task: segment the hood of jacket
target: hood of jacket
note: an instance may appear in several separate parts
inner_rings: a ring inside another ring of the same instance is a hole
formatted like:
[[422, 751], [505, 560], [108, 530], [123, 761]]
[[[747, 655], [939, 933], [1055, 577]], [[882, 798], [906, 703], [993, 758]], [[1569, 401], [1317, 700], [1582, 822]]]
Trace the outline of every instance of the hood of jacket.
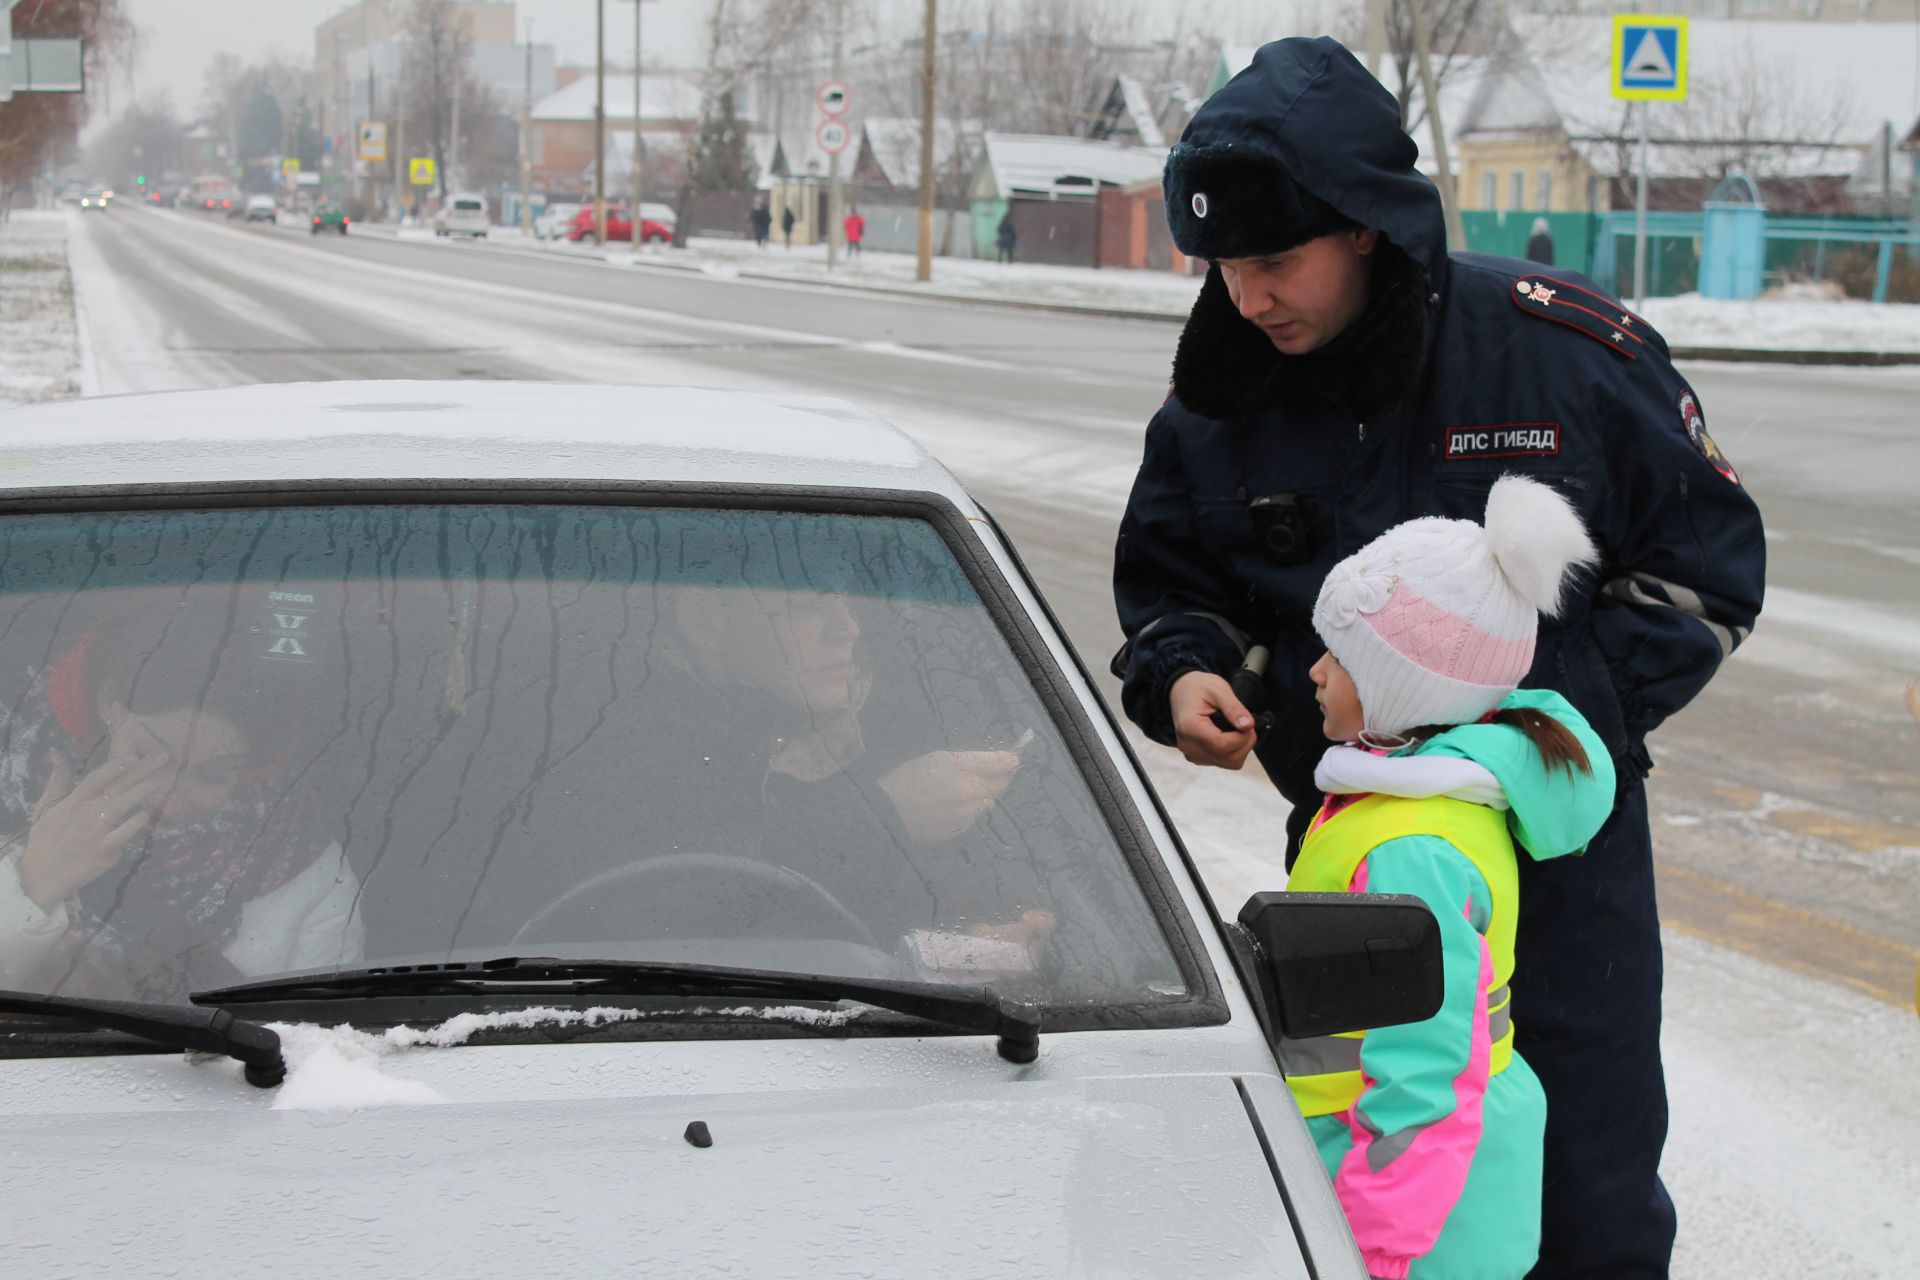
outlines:
[[1500, 708], [1531, 708], [1550, 716], [1570, 730], [1585, 749], [1592, 772], [1550, 768], [1523, 732], [1506, 724], [1485, 723], [1457, 726], [1428, 740], [1409, 754], [1416, 758], [1452, 756], [1479, 764], [1496, 778], [1508, 801], [1510, 826], [1516, 840], [1537, 861], [1583, 851], [1611, 814], [1615, 795], [1615, 773], [1609, 751], [1585, 719], [1559, 694], [1550, 690], [1521, 689], [1501, 701]]
[[1356, 412], [1371, 412], [1382, 385], [1403, 392], [1410, 384], [1424, 349], [1427, 306], [1444, 290], [1447, 262], [1444, 216], [1437, 188], [1414, 168], [1418, 148], [1402, 127], [1397, 102], [1348, 50], [1329, 37], [1284, 39], [1261, 47], [1250, 65], [1214, 94], [1194, 117], [1168, 159], [1170, 174], [1188, 157], [1230, 152], [1274, 164], [1306, 191], [1355, 223], [1380, 231], [1390, 246], [1377, 251], [1369, 311], [1348, 333], [1323, 350], [1298, 357], [1285, 357], [1234, 308], [1217, 267], [1210, 269], [1176, 355], [1172, 389], [1186, 407], [1206, 417], [1226, 417], [1271, 407], [1301, 384], [1320, 384], [1351, 401]]

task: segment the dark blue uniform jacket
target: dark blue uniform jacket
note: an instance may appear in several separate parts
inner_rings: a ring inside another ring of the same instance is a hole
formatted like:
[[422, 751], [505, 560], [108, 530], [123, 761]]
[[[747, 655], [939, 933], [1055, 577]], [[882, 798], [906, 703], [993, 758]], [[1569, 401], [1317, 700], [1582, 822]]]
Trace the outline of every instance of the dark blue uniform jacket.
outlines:
[[[1610, 745], [1624, 787], [1647, 774], [1646, 734], [1696, 695], [1752, 627], [1761, 605], [1765, 553], [1758, 509], [1707, 432], [1701, 407], [1657, 333], [1585, 277], [1517, 260], [1446, 251], [1439, 193], [1418, 173], [1392, 98], [1340, 46], [1324, 41], [1273, 46], [1202, 108], [1184, 140], [1258, 149], [1345, 216], [1381, 232], [1424, 272], [1424, 321], [1409, 344], [1410, 390], [1386, 405], [1365, 405], [1365, 383], [1308, 377], [1236, 313], [1215, 268], [1187, 325], [1170, 398], [1153, 419], [1116, 548], [1115, 593], [1126, 644], [1114, 661], [1128, 715], [1158, 742], [1173, 743], [1167, 691], [1174, 676], [1191, 669], [1230, 674], [1250, 641], [1272, 647], [1267, 691], [1280, 722], [1257, 746], [1259, 761], [1295, 807], [1295, 835], [1318, 804], [1312, 769], [1326, 747], [1306, 671], [1323, 650], [1309, 617], [1329, 567], [1397, 523], [1429, 514], [1482, 521], [1489, 485], [1505, 472], [1546, 480], [1574, 502], [1604, 559], [1558, 619], [1544, 621], [1529, 685], [1561, 691]], [[1249, 500], [1291, 494], [1308, 542], [1295, 564], [1263, 543]], [[1255, 388], [1254, 401], [1219, 410], [1216, 387]], [[1375, 326], [1361, 341], [1392, 342], [1399, 329]], [[1358, 350], [1340, 357], [1362, 369], [1381, 353]], [[1190, 401], [1216, 402], [1215, 417], [1192, 411]]]

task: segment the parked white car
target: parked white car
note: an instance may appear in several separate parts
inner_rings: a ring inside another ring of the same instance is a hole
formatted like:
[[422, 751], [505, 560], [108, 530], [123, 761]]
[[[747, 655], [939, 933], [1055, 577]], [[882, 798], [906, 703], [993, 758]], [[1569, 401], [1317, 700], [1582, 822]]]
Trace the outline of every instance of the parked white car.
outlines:
[[1330, 1184], [1277, 1066], [1272, 1039], [1420, 1019], [1437, 1009], [1441, 982], [1434, 918], [1418, 900], [1261, 894], [1224, 923], [1097, 691], [995, 521], [910, 437], [839, 401], [666, 388], [388, 382], [301, 384], [82, 400], [0, 412], [0, 744], [0, 1011], [0, 1258], [55, 1260], [62, 1276], [127, 1276], [184, 1260], [204, 1275], [1181, 1276], [1365, 1280]]
[[476, 238], [486, 238], [490, 225], [485, 197], [470, 193], [452, 193], [447, 196], [442, 206], [433, 216], [432, 224], [436, 236], [466, 235]]
[[533, 219], [532, 230], [537, 239], [563, 239], [581, 208], [585, 207], [580, 203], [548, 203]]

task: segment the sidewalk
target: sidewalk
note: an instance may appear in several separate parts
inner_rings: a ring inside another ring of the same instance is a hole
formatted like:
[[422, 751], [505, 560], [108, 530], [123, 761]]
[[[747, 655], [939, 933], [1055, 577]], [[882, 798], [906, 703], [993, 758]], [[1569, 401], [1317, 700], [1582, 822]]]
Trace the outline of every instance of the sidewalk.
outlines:
[[[910, 296], [1167, 321], [1184, 320], [1201, 281], [1164, 272], [997, 263], [975, 259], [935, 258], [931, 283], [916, 283], [913, 255], [869, 251], [827, 269], [825, 246], [756, 248], [749, 240], [694, 237], [686, 248], [606, 246], [527, 240], [514, 228], [495, 228], [489, 238], [496, 243], [574, 256], [602, 258], [614, 265], [695, 271], [719, 279], [777, 280]], [[1712, 300], [1692, 294], [1647, 300], [1643, 311], [1680, 358], [1855, 363], [1920, 363], [1920, 305], [1796, 298], [1743, 302]], [[431, 236], [417, 231], [401, 231], [402, 237]]]
[[81, 394], [81, 360], [66, 246], [67, 232], [66, 216], [63, 211], [16, 210], [0, 228], [0, 357], [0, 408]]

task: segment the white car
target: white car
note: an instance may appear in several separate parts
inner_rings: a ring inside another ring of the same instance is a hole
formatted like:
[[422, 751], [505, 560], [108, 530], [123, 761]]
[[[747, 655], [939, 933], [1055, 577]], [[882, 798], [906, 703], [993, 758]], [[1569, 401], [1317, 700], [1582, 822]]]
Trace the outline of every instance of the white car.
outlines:
[[560, 239], [564, 237], [583, 205], [578, 203], [549, 203], [534, 217], [532, 228], [534, 236], [539, 239]]
[[1441, 979], [1434, 919], [1417, 900], [1256, 894], [1236, 923], [1220, 919], [1121, 732], [994, 520], [910, 437], [839, 401], [682, 389], [467, 382], [298, 384], [72, 401], [0, 412], [0, 744], [0, 1102], [0, 1254], [73, 1276], [122, 1276], [178, 1263], [208, 1275], [1184, 1276], [1365, 1278], [1329, 1182], [1277, 1066], [1271, 1039], [1424, 1018], [1438, 1007]]
[[485, 198], [481, 195], [468, 193], [455, 193], [447, 196], [442, 206], [433, 216], [433, 228], [436, 236], [466, 235], [476, 238], [486, 238], [490, 225]]
[[244, 218], [245, 222], [264, 221], [277, 224], [278, 207], [272, 196], [263, 194], [254, 194], [247, 198], [244, 209]]

